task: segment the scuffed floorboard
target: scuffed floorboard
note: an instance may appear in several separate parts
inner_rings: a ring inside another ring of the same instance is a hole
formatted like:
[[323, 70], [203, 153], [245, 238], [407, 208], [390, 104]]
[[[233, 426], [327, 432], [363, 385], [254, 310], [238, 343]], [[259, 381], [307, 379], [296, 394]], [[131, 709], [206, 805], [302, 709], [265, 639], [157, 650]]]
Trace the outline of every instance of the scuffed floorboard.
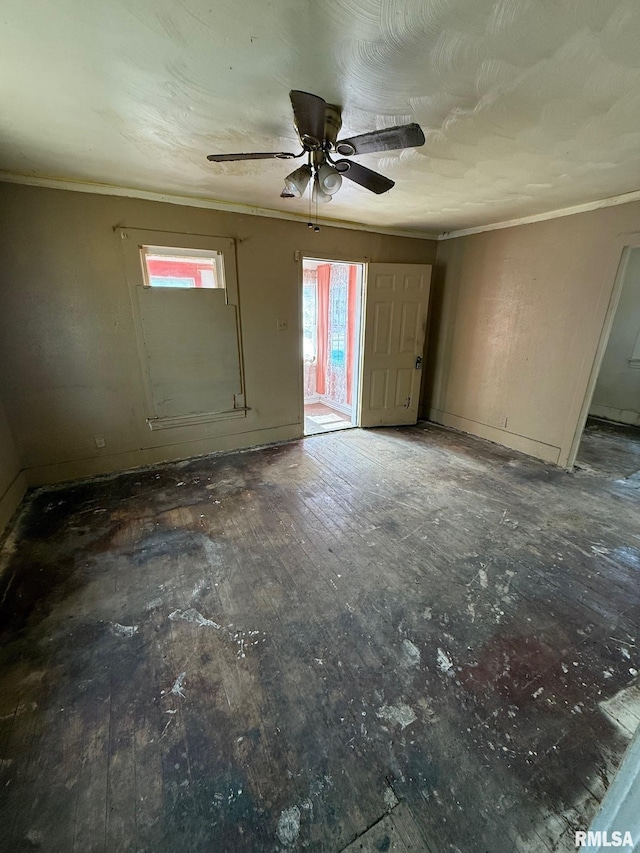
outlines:
[[423, 838], [409, 808], [404, 803], [400, 804], [344, 849], [343, 853], [437, 853], [426, 846]]
[[363, 845], [366, 831], [392, 810], [385, 827], [406, 816], [389, 842], [418, 844], [410, 823], [431, 853], [553, 853], [574, 850], [574, 830], [586, 829], [624, 753], [638, 709], [640, 602], [640, 536], [637, 487], [611, 464], [569, 474], [490, 444], [434, 427], [333, 433], [273, 448], [205, 458], [37, 492], [26, 505], [5, 555], [0, 584], [0, 848], [12, 851], [136, 853], [335, 853]]

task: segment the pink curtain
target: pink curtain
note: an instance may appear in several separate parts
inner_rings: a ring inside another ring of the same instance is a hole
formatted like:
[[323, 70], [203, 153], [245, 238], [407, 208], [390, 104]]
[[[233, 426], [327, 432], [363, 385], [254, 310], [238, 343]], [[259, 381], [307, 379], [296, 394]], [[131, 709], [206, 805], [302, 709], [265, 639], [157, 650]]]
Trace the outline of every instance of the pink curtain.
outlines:
[[328, 355], [329, 309], [329, 297], [331, 264], [322, 264], [317, 267], [317, 356], [316, 379], [316, 393], [323, 396], [326, 392], [326, 379]]
[[347, 404], [351, 405], [352, 401], [353, 375], [354, 359], [356, 346], [355, 335], [356, 304], [357, 302], [357, 267], [352, 265], [349, 269], [348, 283], [347, 324], [346, 367]]

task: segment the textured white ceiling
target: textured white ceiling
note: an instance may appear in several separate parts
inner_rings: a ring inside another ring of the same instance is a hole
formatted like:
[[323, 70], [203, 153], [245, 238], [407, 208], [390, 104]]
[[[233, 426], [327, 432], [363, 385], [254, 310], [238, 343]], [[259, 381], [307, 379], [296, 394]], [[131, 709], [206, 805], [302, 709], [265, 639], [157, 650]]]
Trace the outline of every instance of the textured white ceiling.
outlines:
[[281, 161], [215, 165], [206, 161], [206, 153], [297, 149], [288, 96], [289, 88], [305, 89], [343, 106], [343, 135], [417, 120], [428, 138], [421, 149], [357, 158], [397, 181], [390, 193], [378, 197], [348, 182], [321, 214], [369, 225], [408, 230], [450, 230], [536, 214], [640, 189], [640, 0], [126, 0], [3, 0], [0, 16], [0, 169], [11, 173], [86, 181], [235, 202], [305, 214], [305, 201], [279, 199], [283, 177], [292, 167]]

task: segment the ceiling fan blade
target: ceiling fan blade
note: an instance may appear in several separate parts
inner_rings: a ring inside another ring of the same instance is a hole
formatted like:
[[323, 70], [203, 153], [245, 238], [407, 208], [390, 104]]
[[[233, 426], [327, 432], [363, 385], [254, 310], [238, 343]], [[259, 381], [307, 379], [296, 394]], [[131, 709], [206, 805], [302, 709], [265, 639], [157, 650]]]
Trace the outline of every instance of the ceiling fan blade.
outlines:
[[355, 182], [374, 193], [381, 194], [391, 189], [395, 184], [395, 182], [377, 172], [371, 170], [357, 162], [345, 160], [339, 160], [334, 162], [335, 169], [343, 176]]
[[294, 114], [294, 122], [298, 133], [303, 144], [313, 148], [321, 146], [324, 140], [326, 101], [320, 97], [300, 90], [291, 90], [289, 94]]
[[281, 152], [277, 153], [246, 153], [228, 154], [208, 155], [207, 159], [212, 162], [247, 161], [245, 160], [277, 159], [292, 159], [296, 157], [294, 154]]
[[425, 142], [425, 137], [420, 125], [414, 123], [391, 128], [387, 128], [338, 141], [335, 148], [340, 155], [347, 156], [380, 151], [395, 150], [422, 146]]

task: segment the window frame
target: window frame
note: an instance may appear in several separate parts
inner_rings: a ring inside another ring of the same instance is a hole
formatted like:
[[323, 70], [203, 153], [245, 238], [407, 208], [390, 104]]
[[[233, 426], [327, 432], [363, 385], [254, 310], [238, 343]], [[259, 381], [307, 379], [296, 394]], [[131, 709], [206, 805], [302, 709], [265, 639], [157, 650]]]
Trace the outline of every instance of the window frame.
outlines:
[[[171, 429], [195, 428], [213, 421], [220, 421], [246, 416], [248, 410], [245, 403], [245, 380], [236, 259], [236, 241], [230, 238], [139, 229], [116, 226], [114, 232], [122, 247], [135, 330], [136, 341], [144, 391], [144, 413], [147, 426], [151, 431]], [[148, 365], [138, 295], [139, 288], [148, 292], [152, 290], [158, 293], [180, 291], [187, 298], [200, 298], [194, 294], [224, 293], [224, 305], [235, 307], [235, 312], [240, 382], [239, 393], [234, 395], [234, 408], [221, 411], [159, 417], [155, 407], [151, 378]], [[193, 257], [217, 255], [225, 287], [211, 288], [190, 287], [186, 288], [154, 287], [147, 281], [147, 270], [144, 254], [147, 249], [180, 253]]]
[[[159, 287], [151, 283], [149, 271], [147, 264], [147, 255], [154, 255], [169, 258], [212, 259], [215, 267], [215, 280], [222, 283], [213, 288], [192, 286], [178, 287], [174, 289], [195, 290], [226, 290], [226, 282], [224, 253], [217, 249], [205, 249], [187, 248], [175, 246], [140, 245], [140, 258], [145, 288]], [[164, 285], [168, 290], [171, 286]]]

